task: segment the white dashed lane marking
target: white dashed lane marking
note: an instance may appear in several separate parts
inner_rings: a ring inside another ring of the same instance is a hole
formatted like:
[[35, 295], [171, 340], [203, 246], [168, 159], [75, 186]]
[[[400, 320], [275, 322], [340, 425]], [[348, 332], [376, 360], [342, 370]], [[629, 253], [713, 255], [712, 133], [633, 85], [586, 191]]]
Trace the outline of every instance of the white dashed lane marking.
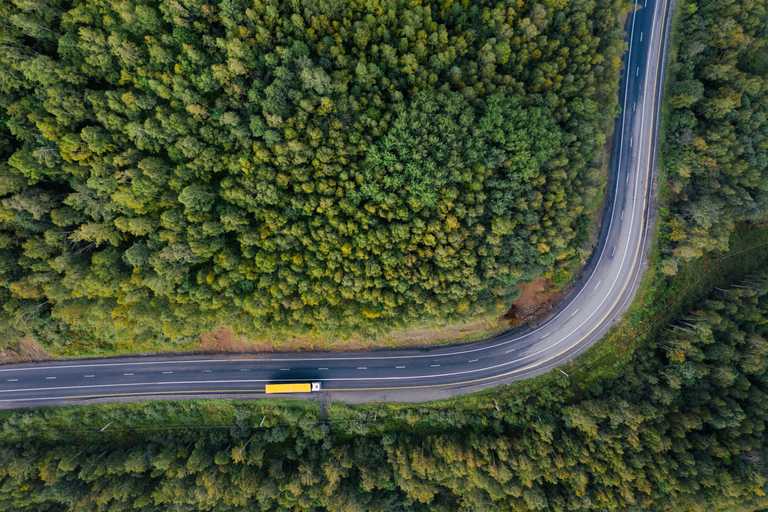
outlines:
[[54, 376], [50, 376], [46, 377], [46, 380], [54, 380], [57, 378]]
[[124, 376], [132, 376], [135, 374], [133, 373], [123, 373]]
[[440, 367], [440, 365], [438, 364], [434, 364], [430, 365], [430, 367]]
[[357, 370], [367, 370], [368, 368], [364, 366], [360, 367], [357, 367]]
[[175, 372], [171, 371], [163, 371], [162, 374], [172, 374]]
[[88, 374], [83, 376], [85, 377], [83, 378], [93, 378], [96, 376], [92, 374]]
[[396, 369], [404, 369], [407, 367], [405, 366], [395, 366]]
[[8, 382], [18, 382], [19, 379], [13, 378], [15, 379], [7, 379]]

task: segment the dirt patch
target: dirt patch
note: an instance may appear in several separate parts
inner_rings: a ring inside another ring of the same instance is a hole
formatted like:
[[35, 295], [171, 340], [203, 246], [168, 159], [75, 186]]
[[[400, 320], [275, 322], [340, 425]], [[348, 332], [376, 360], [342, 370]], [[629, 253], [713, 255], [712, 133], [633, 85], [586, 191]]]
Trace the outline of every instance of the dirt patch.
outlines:
[[212, 331], [204, 333], [200, 336], [200, 349], [205, 352], [241, 352], [253, 350], [253, 344], [241, 337], [237, 335], [230, 329], [226, 327], [220, 327]]
[[520, 285], [520, 294], [517, 300], [515, 300], [510, 308], [504, 316], [514, 326], [530, 322], [544, 315], [550, 311], [554, 305], [558, 303], [564, 293], [560, 290], [557, 290], [548, 279], [541, 277], [527, 283]]
[[[282, 336], [278, 334], [268, 338], [249, 339], [236, 334], [229, 327], [223, 326], [211, 331], [204, 333], [200, 336], [199, 352], [231, 352], [235, 353], [246, 352], [297, 351], [324, 350], [329, 349], [330, 343], [325, 339], [316, 339], [310, 336], [302, 337], [291, 335]], [[334, 344], [333, 350], [342, 350]]]
[[17, 342], [15, 346], [0, 350], [0, 363], [12, 363], [38, 361], [51, 359], [51, 357], [43, 347], [33, 339], [29, 337], [24, 337]]

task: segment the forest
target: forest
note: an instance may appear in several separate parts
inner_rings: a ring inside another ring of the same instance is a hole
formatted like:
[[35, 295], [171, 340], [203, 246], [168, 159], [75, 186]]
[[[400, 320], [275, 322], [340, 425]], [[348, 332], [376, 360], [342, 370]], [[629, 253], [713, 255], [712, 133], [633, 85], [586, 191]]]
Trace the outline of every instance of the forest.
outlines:
[[680, 262], [697, 257], [708, 251], [726, 249], [730, 235], [737, 223], [747, 221], [763, 221], [768, 219], [768, 3], [764, 0], [687, 0], [681, 3], [677, 32], [677, 58], [670, 70], [668, 127], [666, 137], [665, 160], [670, 200], [670, 216], [661, 228], [665, 249], [664, 272], [674, 274]]
[[245, 335], [281, 328], [365, 333], [430, 318], [460, 318], [482, 313], [514, 296], [517, 283], [545, 273], [566, 272], [583, 260], [585, 239], [603, 182], [600, 169], [607, 131], [615, 114], [626, 5], [622, 0], [473, 1], [337, 0], [168, 0], [9, 0], [0, 4], [0, 331], [33, 336], [51, 351], [74, 340], [85, 347], [108, 347], [116, 340], [164, 339], [168, 346], [224, 324]]
[[768, 274], [765, 270], [728, 289], [718, 289], [640, 350], [617, 378], [600, 382], [581, 393], [565, 379], [531, 394], [503, 388], [469, 402], [466, 397], [444, 407], [414, 406], [356, 410], [335, 403], [327, 419], [309, 402], [288, 405], [263, 402], [201, 401], [45, 409], [0, 413], [0, 509], [22, 512], [76, 511], [311, 511], [382, 512], [405, 511], [443, 512], [576, 511], [745, 511], [767, 506], [768, 472]]
[[[0, 509], [24, 512], [241, 512], [249, 511], [365, 512], [588, 511], [751, 512], [768, 508], [768, 269], [717, 288], [639, 346], [614, 377], [592, 379], [584, 387], [559, 374], [440, 404], [350, 407], [309, 402], [224, 401], [158, 402], [0, 412]], [[231, 321], [225, 301], [244, 305], [242, 296], [218, 294], [219, 308], [204, 294], [258, 260], [233, 248], [246, 231], [209, 232], [224, 207], [242, 212], [258, 252], [273, 243], [278, 255], [311, 231], [262, 232], [255, 212], [222, 196], [226, 179], [238, 184], [226, 192], [255, 200], [249, 185], [267, 164], [241, 160], [249, 171], [226, 168], [211, 176], [201, 162], [203, 153], [231, 159], [238, 151], [237, 127], [245, 125], [243, 109], [263, 108], [247, 101], [215, 108], [221, 96], [201, 93], [191, 81], [224, 88], [202, 63], [211, 54], [251, 62], [212, 43], [221, 34], [265, 39], [324, 33], [304, 16], [283, 19], [275, 14], [300, 4], [255, 2], [247, 12], [273, 12], [274, 33], [245, 23], [201, 35], [197, 28], [223, 13], [240, 12], [235, 1], [200, 10], [199, 19], [163, 7], [154, 26], [136, 2], [83, 2], [81, 10], [42, 20], [30, 2], [18, 2], [1, 16], [16, 39], [1, 44], [49, 58], [35, 68], [41, 84], [27, 79], [32, 66], [0, 52], [3, 109], [9, 113], [5, 143], [2, 268], [7, 319], [24, 318], [45, 340], [78, 330], [80, 314], [95, 332], [136, 335], [121, 314], [137, 315], [155, 306], [169, 340], [181, 332], [184, 315], [196, 315], [201, 323]], [[670, 275], [663, 283], [680, 279], [686, 266], [710, 252], [724, 252], [734, 226], [756, 231], [743, 221], [765, 219], [766, 111], [766, 2], [759, 0], [681, 0], [664, 149], [668, 195], [661, 217], [660, 270]], [[449, 81], [432, 95], [410, 85], [389, 118], [381, 101], [354, 108], [331, 92], [332, 120], [349, 123], [334, 132], [347, 153], [328, 158], [325, 179], [344, 184], [341, 173], [356, 169], [348, 195], [337, 200], [371, 207], [325, 215], [317, 234], [368, 218], [368, 232], [397, 224], [398, 207], [407, 209], [410, 231], [424, 215], [452, 215], [441, 207], [456, 178], [436, 171], [453, 169], [454, 152], [415, 143], [419, 137], [444, 137], [465, 152], [483, 151], [495, 158], [505, 149], [488, 141], [513, 140], [513, 147], [542, 155], [541, 163], [511, 161], [509, 170], [534, 177], [506, 193], [527, 194], [544, 175], [543, 202], [558, 170], [580, 176], [571, 186], [590, 188], [591, 157], [558, 168], [562, 153], [573, 151], [565, 108], [547, 103], [548, 93], [486, 94], [481, 78], [470, 84], [467, 72], [483, 67], [459, 67], [462, 85]], [[262, 191], [294, 198], [290, 210], [259, 206], [290, 226], [302, 226], [301, 206], [323, 198], [317, 178], [299, 180], [300, 169], [318, 168], [293, 163], [292, 140], [312, 147], [293, 123], [292, 139], [272, 117], [249, 145], [279, 135], [263, 151], [284, 147], [268, 167], [289, 183]], [[136, 34], [171, 23], [178, 27], [148, 40], [177, 39], [195, 73], [174, 75], [166, 97], [149, 93], [164, 84]], [[521, 220], [499, 239], [514, 251], [478, 253], [476, 265], [522, 258], [508, 269], [526, 272], [558, 265], [515, 252], [530, 241], [514, 238], [530, 227]], [[197, 91], [186, 140], [197, 140], [200, 153], [179, 163], [181, 151], [168, 133], [181, 90]], [[448, 0], [429, 11], [435, 18], [453, 16], [448, 35], [473, 22], [503, 27], [487, 10]], [[302, 116], [293, 99], [303, 90], [297, 68], [274, 57], [285, 71], [282, 123]], [[43, 92], [71, 79], [103, 103], [80, 103]], [[236, 251], [236, 264], [217, 253], [205, 260], [194, 236], [222, 239], [222, 251]], [[323, 239], [344, 267], [360, 250], [351, 235], [348, 250], [340, 239]], [[280, 302], [280, 310], [264, 316], [242, 309], [248, 322], [281, 322], [290, 318], [290, 302]], [[547, 19], [551, 25], [527, 24], [554, 39], [555, 9], [531, 9], [530, 20]], [[117, 218], [142, 219], [159, 228], [142, 235], [122, 230]], [[274, 272], [298, 276], [310, 262], [274, 259]], [[104, 51], [79, 58], [78, 36], [101, 42]], [[350, 125], [378, 114], [386, 127], [374, 141], [375, 123], [357, 133]], [[429, 67], [412, 48], [416, 66], [402, 80], [427, 79]], [[495, 168], [481, 166], [486, 180], [475, 193], [493, 198]], [[317, 48], [331, 48], [336, 39], [328, 35], [328, 46], [308, 45], [310, 62], [332, 69]], [[138, 55], [129, 68], [124, 60], [132, 53], [111, 54], [114, 43], [130, 42]], [[157, 252], [183, 246], [189, 260], [162, 261]], [[114, 13], [137, 22], [132, 33], [114, 32]], [[396, 23], [415, 24], [417, 7], [402, 4]], [[452, 204], [466, 212], [453, 232], [464, 235], [471, 209], [457, 196]], [[228, 85], [248, 82], [227, 59], [217, 70], [233, 74]], [[526, 206], [532, 223], [550, 211], [520, 201], [509, 212]], [[493, 124], [491, 111], [511, 114], [507, 132]], [[153, 106], [130, 109], [120, 95], [129, 93]], [[228, 111], [236, 124], [206, 139]], [[376, 30], [361, 35], [367, 52], [384, 35]], [[561, 9], [604, 5], [600, 3], [541, 2]], [[446, 311], [457, 305], [433, 290], [428, 295]], [[362, 311], [372, 305], [351, 291], [347, 302]], [[472, 118], [472, 133], [493, 134], [469, 140], [458, 135]], [[614, 22], [595, 9], [581, 23]], [[526, 139], [519, 127], [524, 123], [548, 136]], [[384, 8], [358, 26], [386, 22]], [[294, 311], [334, 311], [320, 302]], [[384, 250], [365, 260], [383, 269]], [[401, 304], [368, 320], [383, 321], [391, 311], [407, 312]], [[54, 43], [72, 61], [52, 59]], [[355, 23], [329, 23], [335, 31], [351, 30]], [[180, 293], [170, 299], [159, 292], [177, 286]], [[330, 13], [330, 2], [304, 3], [304, 10], [321, 4]], [[88, 111], [63, 122], [78, 105]], [[493, 282], [513, 286], [517, 274]], [[434, 168], [408, 165], [429, 158]], [[196, 273], [217, 270], [210, 282]], [[572, 217], [575, 241], [582, 221]], [[708, 273], [725, 267], [713, 258]], [[146, 114], [160, 105], [167, 116]], [[523, 58], [515, 44], [509, 60]], [[511, 6], [506, 16], [523, 24]], [[579, 201], [568, 191], [560, 201]], [[144, 212], [128, 211], [137, 200]], [[444, 242], [435, 234], [435, 252]], [[737, 252], [727, 266], [740, 264]], [[533, 77], [518, 86], [532, 88]]]

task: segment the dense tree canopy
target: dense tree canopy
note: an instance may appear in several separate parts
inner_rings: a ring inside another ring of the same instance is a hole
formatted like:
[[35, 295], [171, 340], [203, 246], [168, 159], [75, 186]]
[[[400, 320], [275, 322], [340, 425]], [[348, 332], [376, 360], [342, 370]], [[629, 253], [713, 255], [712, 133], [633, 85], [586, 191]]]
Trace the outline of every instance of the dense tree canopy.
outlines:
[[707, 251], [726, 248], [736, 222], [768, 219], [768, 3], [764, 0], [687, 0], [682, 2], [677, 39], [678, 48], [677, 63], [672, 67], [669, 100], [670, 110], [666, 161], [672, 199], [670, 219], [664, 227], [667, 250], [664, 270], [674, 274], [679, 261], [697, 257]]
[[[768, 491], [768, 435], [768, 272], [731, 291], [719, 292], [640, 351], [618, 379], [598, 383], [582, 396], [565, 379], [532, 395], [505, 390], [441, 408], [401, 405], [372, 417], [361, 411], [333, 412], [331, 424], [319, 423], [316, 408], [248, 403], [140, 404], [131, 408], [111, 406], [110, 416], [95, 409], [45, 409], [0, 416], [0, 509], [19, 511], [180, 511], [377, 511], [482, 512], [537, 511], [651, 511], [730, 512], [744, 509]], [[177, 425], [167, 432], [152, 431], [165, 422]], [[121, 431], [124, 424], [135, 424], [136, 430]], [[198, 428], [212, 423], [225, 428]], [[109, 422], [114, 430], [98, 431]]]
[[12, 0], [0, 4], [0, 295], [6, 329], [29, 333], [49, 343], [57, 339], [88, 341], [162, 336], [175, 341], [225, 323], [246, 334], [277, 326], [329, 329], [375, 328], [418, 319], [467, 315], [509, 297], [518, 281], [575, 261], [588, 219], [585, 210], [598, 187], [596, 164], [614, 108], [622, 47], [621, 0], [457, 1], [351, 0], [167, 0]]

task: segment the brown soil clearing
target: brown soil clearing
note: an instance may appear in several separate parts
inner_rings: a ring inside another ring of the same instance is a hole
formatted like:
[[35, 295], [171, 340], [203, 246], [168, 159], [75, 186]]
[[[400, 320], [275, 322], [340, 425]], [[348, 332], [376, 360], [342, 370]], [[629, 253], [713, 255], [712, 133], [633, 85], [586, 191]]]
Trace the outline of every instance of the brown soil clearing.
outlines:
[[35, 340], [29, 337], [24, 337], [17, 342], [15, 346], [6, 348], [0, 351], [0, 363], [13, 363], [34, 361], [47, 360], [52, 358], [42, 346], [38, 344]]
[[516, 299], [504, 317], [510, 321], [511, 325], [515, 326], [534, 321], [549, 312], [562, 296], [563, 292], [554, 288], [550, 281], [545, 278], [541, 277], [520, 286], [521, 292], [517, 300]]

